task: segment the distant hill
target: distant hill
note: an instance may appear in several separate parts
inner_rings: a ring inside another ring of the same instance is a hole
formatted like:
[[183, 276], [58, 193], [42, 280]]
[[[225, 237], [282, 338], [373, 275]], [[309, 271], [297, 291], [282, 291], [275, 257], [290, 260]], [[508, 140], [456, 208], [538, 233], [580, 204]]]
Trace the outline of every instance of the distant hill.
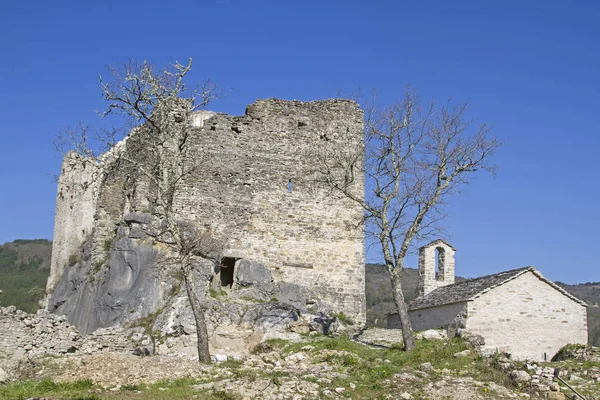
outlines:
[[[384, 265], [380, 264], [366, 264], [366, 292], [367, 314], [367, 323], [371, 326], [386, 327], [386, 314], [395, 311], [391, 290], [391, 284]], [[588, 310], [588, 328], [590, 345], [600, 346], [600, 301], [600, 282], [571, 285], [560, 282], [555, 282], [560, 286], [576, 297], [584, 301], [589, 305]], [[418, 269], [405, 268], [403, 272], [402, 282], [403, 291], [406, 302], [410, 301], [418, 296]], [[456, 276], [456, 282], [466, 279]]]
[[20, 239], [0, 246], [0, 288], [3, 292], [0, 296], [0, 305], [4, 306], [13, 305], [23, 310], [34, 314], [39, 307], [38, 302], [43, 295], [50, 270], [50, 260], [52, 243], [46, 239], [26, 240]]

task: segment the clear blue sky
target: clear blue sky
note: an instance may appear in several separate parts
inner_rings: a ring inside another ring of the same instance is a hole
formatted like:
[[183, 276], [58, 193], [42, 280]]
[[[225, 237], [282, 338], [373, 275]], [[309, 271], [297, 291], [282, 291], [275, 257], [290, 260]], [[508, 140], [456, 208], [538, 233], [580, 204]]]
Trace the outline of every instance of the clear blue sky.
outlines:
[[[472, 277], [533, 264], [550, 279], [571, 282], [600, 281], [600, 168], [600, 3], [596, 1], [314, 1], [232, 1], [28, 1], [4, 0], [0, 6], [0, 243], [20, 238], [52, 238], [56, 188], [51, 176], [58, 171], [60, 161], [51, 143], [57, 131], [81, 121], [97, 122], [94, 110], [103, 108], [97, 78], [107, 64], [119, 64], [130, 58], [163, 64], [194, 57], [193, 80], [212, 79], [229, 92], [229, 97], [213, 104], [210, 109], [238, 115], [255, 99], [272, 97], [307, 100], [335, 97], [337, 91], [377, 88], [382, 99], [389, 102], [401, 95], [407, 82], [417, 87], [424, 98], [453, 99], [471, 102], [471, 117], [493, 124], [496, 135], [507, 142], [495, 159], [500, 168], [497, 178], [481, 177], [468, 188], [467, 194], [454, 200], [447, 223], [451, 243], [457, 248], [457, 274]], [[372, 250], [369, 259], [378, 259]]]

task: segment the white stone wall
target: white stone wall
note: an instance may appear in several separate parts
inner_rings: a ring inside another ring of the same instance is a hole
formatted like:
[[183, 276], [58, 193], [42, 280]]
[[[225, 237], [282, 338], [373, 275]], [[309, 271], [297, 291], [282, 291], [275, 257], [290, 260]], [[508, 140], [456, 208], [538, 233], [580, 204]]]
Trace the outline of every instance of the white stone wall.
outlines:
[[[409, 315], [412, 327], [415, 331], [441, 328], [445, 328], [458, 322], [464, 319], [464, 314], [467, 308], [467, 302], [461, 302], [432, 308], [410, 311]], [[398, 319], [398, 324], [397, 328], [400, 328]]]
[[[455, 250], [446, 243], [440, 240], [437, 240], [419, 249], [419, 295], [424, 295], [439, 287], [449, 285], [455, 283], [455, 263], [454, 258]], [[444, 255], [439, 259], [438, 268], [438, 272], [436, 277], [436, 257], [437, 259], [436, 249]]]
[[539, 278], [532, 272], [526, 272], [513, 280], [490, 290], [468, 304], [467, 330], [483, 336], [485, 340], [484, 350], [493, 351], [497, 350], [508, 352], [516, 359], [544, 360], [544, 353], [549, 361], [562, 346], [572, 343], [587, 344], [587, 317], [586, 308], [563, 294]]
[[75, 259], [80, 251], [80, 247], [92, 230], [98, 192], [99, 178], [99, 168], [97, 164], [74, 153], [69, 153], [64, 158], [58, 183], [51, 262], [51, 272], [47, 284], [47, 291], [52, 291], [60, 279], [62, 273], [70, 258]]

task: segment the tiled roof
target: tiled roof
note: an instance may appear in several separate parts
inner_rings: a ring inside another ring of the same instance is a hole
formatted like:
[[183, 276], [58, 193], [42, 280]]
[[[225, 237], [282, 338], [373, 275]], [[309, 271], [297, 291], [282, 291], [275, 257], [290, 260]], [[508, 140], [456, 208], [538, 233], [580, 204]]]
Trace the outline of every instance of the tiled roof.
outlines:
[[409, 310], [416, 310], [472, 300], [480, 294], [515, 278], [526, 272], [531, 271], [539, 278], [566, 296], [583, 305], [586, 304], [552, 282], [545, 278], [533, 267], [522, 268], [506, 271], [495, 274], [464, 281], [435, 289], [426, 295], [419, 297], [408, 304]]

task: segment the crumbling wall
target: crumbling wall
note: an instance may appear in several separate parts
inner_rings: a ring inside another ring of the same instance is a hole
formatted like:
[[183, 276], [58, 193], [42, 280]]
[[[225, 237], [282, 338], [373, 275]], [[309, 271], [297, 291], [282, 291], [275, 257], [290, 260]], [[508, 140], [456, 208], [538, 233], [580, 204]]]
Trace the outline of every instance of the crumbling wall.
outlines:
[[61, 167], [61, 172], [58, 182], [51, 263], [51, 272], [47, 284], [47, 290], [52, 291], [58, 283], [66, 266], [80, 260], [81, 247], [85, 240], [92, 232], [96, 208], [99, 185], [100, 167], [93, 161], [70, 151], [65, 157]]
[[[309, 287], [318, 303], [336, 311], [342, 311], [360, 321], [365, 321], [364, 270], [364, 234], [361, 222], [363, 210], [350, 200], [333, 196], [317, 180], [315, 150], [321, 147], [334, 149], [363, 143], [363, 114], [356, 103], [344, 100], [306, 102], [271, 100], [259, 100], [248, 107], [246, 115], [240, 117], [204, 112], [188, 121], [191, 131], [186, 162], [187, 175], [180, 183], [174, 197], [173, 211], [202, 228], [207, 227], [227, 240], [228, 246], [224, 256], [258, 261], [267, 266], [276, 281], [297, 283]], [[176, 276], [153, 257], [169, 248], [161, 234], [161, 218], [153, 213], [155, 193], [151, 182], [130, 163], [150, 166], [156, 160], [135, 129], [119, 147], [127, 161], [116, 163], [107, 158], [101, 177], [91, 191], [83, 191], [57, 203], [56, 252], [52, 262], [52, 287], [58, 287], [49, 306], [54, 312], [66, 314], [84, 332], [136, 319], [158, 310], [178, 288]], [[84, 221], [69, 225], [61, 220], [71, 218], [67, 211], [71, 206], [86, 210]], [[77, 243], [82, 256], [81, 263], [69, 263], [67, 254]], [[353, 188], [359, 196], [364, 192], [363, 176], [357, 174]], [[81, 179], [82, 169], [64, 172], [63, 180]], [[107, 309], [105, 313], [88, 313], [89, 308], [98, 306]], [[120, 290], [123, 282], [136, 291]]]
[[56, 355], [74, 352], [81, 344], [82, 339], [76, 328], [69, 324], [66, 317], [41, 311], [37, 314], [28, 314], [11, 306], [9, 307], [0, 307], [0, 352], [11, 357], [27, 353], [31, 355], [47, 354]]
[[[192, 138], [193, 154], [197, 154], [195, 173], [188, 178], [176, 197], [176, 207], [189, 218], [225, 233], [229, 239], [227, 255], [259, 261], [270, 267], [276, 280], [305, 284], [316, 290], [318, 297], [335, 308], [361, 320], [365, 319], [364, 278], [364, 233], [361, 222], [363, 211], [357, 204], [347, 199], [332, 196], [328, 189], [319, 184], [315, 170], [317, 148], [326, 147], [343, 149], [363, 142], [363, 113], [355, 102], [343, 100], [304, 102], [269, 99], [258, 101], [248, 107], [245, 117], [233, 117], [220, 114], [203, 121], [203, 126], [196, 131]], [[364, 186], [363, 176], [358, 175], [354, 187], [359, 196], [363, 196]]]

